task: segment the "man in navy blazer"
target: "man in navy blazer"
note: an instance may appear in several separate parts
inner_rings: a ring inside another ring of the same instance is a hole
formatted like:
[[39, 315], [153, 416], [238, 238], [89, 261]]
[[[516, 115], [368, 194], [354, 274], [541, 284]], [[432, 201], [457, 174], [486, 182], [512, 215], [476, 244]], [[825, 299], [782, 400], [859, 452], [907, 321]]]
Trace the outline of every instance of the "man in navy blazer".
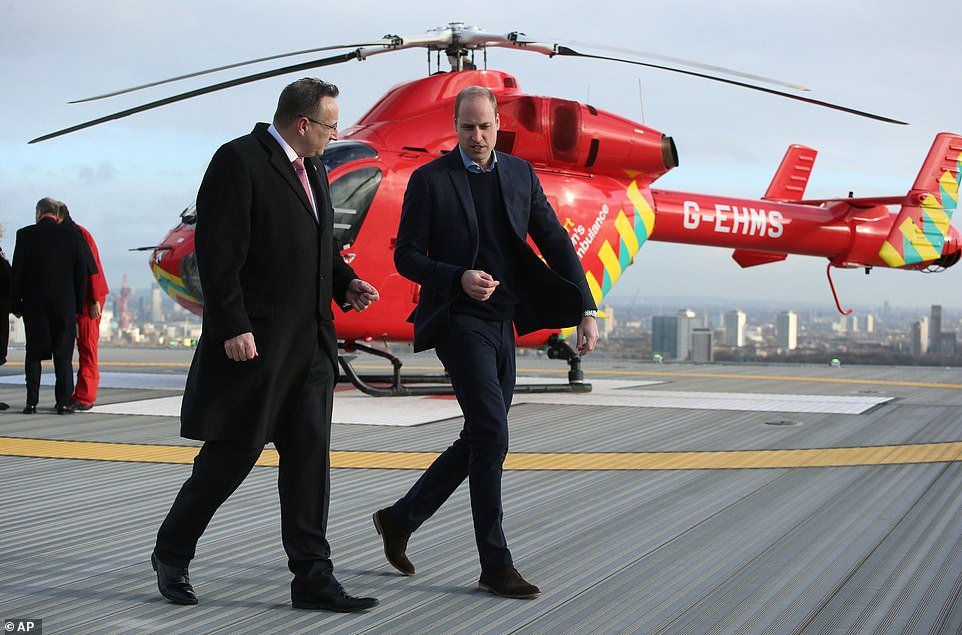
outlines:
[[[408, 576], [416, 571], [405, 553], [409, 536], [441, 506], [467, 476], [469, 482], [473, 521], [481, 565], [480, 588], [510, 598], [531, 598], [541, 591], [517, 573], [502, 529], [501, 476], [508, 445], [508, 414], [515, 383], [514, 329], [521, 335], [541, 329], [577, 326], [577, 348], [582, 355], [592, 351], [597, 340], [596, 307], [571, 241], [548, 203], [532, 166], [526, 161], [494, 150], [499, 122], [496, 98], [489, 89], [476, 86], [461, 90], [455, 102], [455, 125], [459, 147], [413, 172], [405, 194], [396, 245], [395, 263], [400, 274], [421, 285], [418, 306], [413, 314], [415, 351], [435, 348], [450, 377], [466, 422], [457, 440], [435, 460], [403, 498], [390, 507], [375, 512], [373, 520], [390, 564]], [[545, 261], [541, 260], [526, 242], [527, 235], [533, 239]]]

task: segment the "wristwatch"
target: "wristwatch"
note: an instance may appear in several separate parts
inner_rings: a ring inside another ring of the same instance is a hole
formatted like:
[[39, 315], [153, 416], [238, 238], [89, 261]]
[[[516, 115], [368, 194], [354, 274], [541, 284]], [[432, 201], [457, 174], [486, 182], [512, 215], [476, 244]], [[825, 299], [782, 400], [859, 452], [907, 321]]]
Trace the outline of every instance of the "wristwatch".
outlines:
[[583, 314], [584, 317], [588, 317], [597, 318], [597, 310], [585, 310], [584, 309]]

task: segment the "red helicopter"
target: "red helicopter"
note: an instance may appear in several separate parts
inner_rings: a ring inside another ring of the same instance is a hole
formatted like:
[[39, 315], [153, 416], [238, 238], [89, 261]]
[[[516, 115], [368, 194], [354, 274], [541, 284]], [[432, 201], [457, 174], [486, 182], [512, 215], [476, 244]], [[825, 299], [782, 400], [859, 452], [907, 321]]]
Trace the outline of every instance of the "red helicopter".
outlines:
[[[395, 371], [389, 376], [359, 377], [344, 355], [341, 362], [347, 378], [370, 395], [426, 394], [438, 389], [406, 384], [435, 381], [437, 377], [401, 376], [399, 359], [366, 343], [376, 340], [403, 342], [413, 339], [412, 326], [405, 321], [417, 302], [419, 287], [395, 272], [392, 254], [404, 191], [411, 171], [457, 145], [452, 119], [454, 98], [464, 86], [487, 86], [498, 96], [500, 123], [496, 149], [527, 159], [535, 166], [547, 196], [580, 256], [595, 301], [600, 303], [647, 240], [733, 248], [733, 259], [744, 268], [780, 261], [792, 254], [826, 257], [830, 289], [832, 267], [886, 267], [930, 271], [943, 270], [957, 263], [962, 252], [958, 230], [949, 224], [957, 204], [962, 166], [962, 136], [938, 134], [911, 189], [902, 196], [805, 200], [804, 193], [817, 151], [797, 144], [790, 147], [762, 199], [755, 200], [654, 189], [654, 181], [679, 164], [673, 139], [651, 128], [587, 104], [523, 93], [516, 78], [504, 72], [476, 69], [474, 53], [501, 46], [556, 56], [577, 56], [646, 66], [740, 86], [894, 124], [904, 122], [759, 85], [774, 84], [797, 91], [800, 87], [736, 71], [664, 57], [656, 58], [671, 65], [583, 53], [561, 44], [545, 44], [519, 33], [495, 35], [456, 22], [417, 37], [386, 36], [376, 41], [301, 51], [289, 55], [351, 47], [349, 52], [225, 82], [120, 112], [35, 139], [39, 141], [146, 110], [247, 82], [413, 47], [427, 48], [430, 72], [431, 52], [445, 53], [453, 68], [393, 87], [353, 126], [343, 131], [322, 156], [330, 177], [336, 232], [344, 257], [361, 277], [378, 287], [381, 300], [363, 313], [338, 314], [337, 329], [345, 353], [361, 350], [390, 359]], [[181, 305], [200, 315], [204, 303], [192, 244], [196, 212], [190, 206], [161, 243], [151, 248], [150, 267], [160, 286]], [[542, 331], [519, 338], [518, 346], [546, 347], [549, 357], [569, 360], [569, 384], [534, 386], [528, 390], [585, 390], [576, 353], [564, 342], [565, 332]], [[274, 58], [279, 55], [152, 83], [156, 84]], [[97, 99], [135, 90], [144, 86], [90, 98]]]

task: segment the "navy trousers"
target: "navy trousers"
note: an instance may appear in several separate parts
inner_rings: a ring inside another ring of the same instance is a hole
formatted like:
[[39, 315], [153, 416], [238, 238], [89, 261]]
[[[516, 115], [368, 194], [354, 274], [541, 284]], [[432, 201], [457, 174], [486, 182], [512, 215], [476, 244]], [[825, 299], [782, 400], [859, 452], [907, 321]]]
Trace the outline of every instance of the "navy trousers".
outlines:
[[[280, 497], [282, 541], [288, 556], [290, 569], [294, 575], [293, 588], [330, 584], [333, 571], [329, 544], [326, 538], [330, 484], [330, 426], [333, 402], [333, 390], [337, 377], [322, 344], [318, 342], [298, 406], [293, 418], [279, 427], [274, 442], [279, 455], [278, 488]], [[161, 561], [174, 566], [186, 566], [194, 556], [197, 543], [217, 509], [236, 489], [251, 471], [263, 448], [248, 448], [224, 441], [206, 441], [195, 459], [191, 475], [182, 487], [158, 533], [155, 553]]]
[[501, 480], [503, 464], [508, 448], [508, 412], [512, 399], [516, 375], [513, 325], [510, 321], [494, 322], [452, 312], [447, 333], [436, 346], [436, 352], [449, 375], [465, 420], [459, 438], [436, 459], [405, 496], [393, 505], [392, 512], [398, 525], [412, 532], [435, 513], [464, 480], [468, 478], [474, 528], [482, 570], [489, 570], [511, 565], [512, 560], [502, 528]]

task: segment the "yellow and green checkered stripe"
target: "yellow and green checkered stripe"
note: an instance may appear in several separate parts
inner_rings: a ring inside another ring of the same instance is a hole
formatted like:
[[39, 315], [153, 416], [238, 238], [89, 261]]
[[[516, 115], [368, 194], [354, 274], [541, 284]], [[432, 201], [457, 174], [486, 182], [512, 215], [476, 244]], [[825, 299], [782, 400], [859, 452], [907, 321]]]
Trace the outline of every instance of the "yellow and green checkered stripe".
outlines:
[[586, 276], [589, 287], [596, 304], [600, 303], [620, 277], [624, 271], [634, 260], [635, 255], [653, 231], [655, 217], [653, 200], [649, 190], [639, 188], [637, 182], [633, 180], [628, 187], [626, 193], [633, 209], [627, 213], [621, 208], [615, 218], [614, 224], [618, 236], [617, 243], [613, 244], [608, 238], [604, 239], [598, 251], [599, 263], [586, 269]]
[[892, 267], [902, 267], [906, 265], [936, 260], [940, 257], [944, 241], [948, 234], [951, 218], [958, 205], [959, 190], [962, 179], [962, 152], [956, 158], [954, 167], [944, 171], [938, 181], [938, 196], [931, 192], [925, 194], [917, 208], [903, 208], [903, 212], [896, 219], [896, 223], [880, 250], [879, 255], [886, 264]]

